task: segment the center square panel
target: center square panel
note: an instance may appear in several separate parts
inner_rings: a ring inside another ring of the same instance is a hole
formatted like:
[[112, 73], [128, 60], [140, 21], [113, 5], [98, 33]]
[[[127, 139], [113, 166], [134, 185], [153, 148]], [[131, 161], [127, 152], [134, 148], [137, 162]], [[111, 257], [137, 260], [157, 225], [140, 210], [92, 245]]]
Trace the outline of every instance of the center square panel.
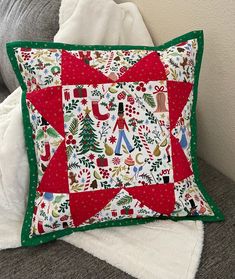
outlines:
[[62, 87], [64, 120], [68, 173], [69, 193], [76, 193], [114, 188], [129, 188], [139, 186], [153, 185], [173, 183], [173, 172], [171, 156], [170, 127], [166, 81], [150, 81], [146, 83], [141, 82], [123, 82], [94, 85], [67, 85]]

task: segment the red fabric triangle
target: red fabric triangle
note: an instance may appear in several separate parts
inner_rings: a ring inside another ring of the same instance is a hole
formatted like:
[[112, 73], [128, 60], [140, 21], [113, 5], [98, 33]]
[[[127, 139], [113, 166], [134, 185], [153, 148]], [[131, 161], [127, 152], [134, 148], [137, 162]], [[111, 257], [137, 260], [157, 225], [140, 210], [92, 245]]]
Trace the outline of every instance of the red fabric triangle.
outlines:
[[175, 127], [176, 123], [181, 115], [183, 109], [187, 102], [193, 85], [191, 83], [181, 82], [171, 81], [167, 81], [168, 100], [169, 106], [170, 122], [170, 126], [171, 130]]
[[64, 119], [63, 115], [62, 96], [62, 91], [60, 86], [52, 86], [54, 87], [49, 87], [31, 92], [31, 93], [27, 94], [27, 98], [35, 107], [38, 111], [43, 117], [58, 133], [64, 137], [65, 136], [64, 131]]
[[68, 177], [67, 164], [67, 157], [66, 152], [65, 141], [63, 141], [58, 148], [49, 163], [44, 174], [37, 190], [41, 192], [63, 193], [69, 193]]
[[[170, 120], [170, 132], [174, 128], [178, 120], [182, 113], [182, 111], [186, 104], [188, 100], [193, 85], [190, 83], [171, 81], [167, 81], [168, 97], [169, 108]], [[170, 137], [171, 137], [172, 156], [174, 175], [174, 182], [180, 181], [184, 179], [192, 174], [192, 170], [191, 169], [190, 164], [182, 149], [178, 140], [171, 133]]]
[[158, 52], [152, 52], [140, 60], [125, 72], [116, 82], [121, 82], [140, 81], [147, 82], [153, 80], [166, 80], [166, 75], [164, 67], [157, 53]]
[[70, 193], [70, 209], [74, 225], [77, 227], [78, 226], [93, 216], [104, 208], [117, 194], [120, 190], [119, 188], [113, 188], [115, 189], [102, 190], [85, 192], [77, 193]]
[[144, 205], [153, 210], [159, 213], [164, 214], [170, 215], [173, 212], [175, 203], [174, 184], [172, 183], [168, 183], [170, 184], [158, 184], [145, 186], [141, 186], [130, 188], [125, 188], [125, 190], [129, 192], [129, 194], [140, 201]]
[[192, 170], [190, 166], [190, 163], [185, 155], [185, 154], [178, 140], [172, 135], [171, 134], [171, 138], [172, 156], [173, 165], [174, 181], [176, 182], [180, 181], [188, 177], [193, 174]]
[[81, 59], [78, 58], [64, 50], [62, 50], [62, 71], [61, 76], [62, 84], [65, 85], [87, 84], [94, 84], [113, 83], [113, 81], [104, 75], [104, 74], [88, 65]]

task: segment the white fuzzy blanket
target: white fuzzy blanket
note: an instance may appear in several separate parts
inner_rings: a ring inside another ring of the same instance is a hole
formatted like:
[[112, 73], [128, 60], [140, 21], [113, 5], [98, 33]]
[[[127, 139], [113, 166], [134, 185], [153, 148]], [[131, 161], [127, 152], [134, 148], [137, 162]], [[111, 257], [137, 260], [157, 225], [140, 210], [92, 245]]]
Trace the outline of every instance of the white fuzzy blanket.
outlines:
[[[149, 279], [153, 278], [160, 279], [189, 279], [194, 278], [200, 259], [203, 241], [203, 226], [201, 222], [185, 221], [186, 222], [156, 221], [157, 222], [137, 226], [110, 228], [77, 233], [63, 238], [67, 242], [79, 247], [138, 278]], [[0, 226], [0, 249], [20, 247], [20, 233], [27, 199], [29, 172], [23, 134], [20, 100], [22, 91], [18, 87], [0, 106]], [[117, 4], [111, 0], [63, 0], [60, 11], [60, 28], [55, 37], [55, 41], [59, 42], [85, 44], [118, 44], [153, 45], [152, 40], [144, 24], [141, 16], [136, 6], [131, 3]]]

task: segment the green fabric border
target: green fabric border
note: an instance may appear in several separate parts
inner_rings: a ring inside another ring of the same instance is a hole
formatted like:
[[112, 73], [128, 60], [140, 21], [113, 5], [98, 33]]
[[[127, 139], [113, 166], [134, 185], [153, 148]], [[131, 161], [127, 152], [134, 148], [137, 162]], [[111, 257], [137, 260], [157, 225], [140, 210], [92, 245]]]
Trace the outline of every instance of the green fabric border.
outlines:
[[139, 46], [101, 45], [74, 45], [61, 43], [47, 42], [37, 42], [19, 41], [7, 43], [7, 51], [9, 58], [23, 91], [22, 96], [22, 110], [24, 130], [25, 139], [30, 169], [30, 183], [29, 188], [28, 203], [21, 234], [21, 238], [22, 246], [32, 246], [48, 242], [55, 239], [75, 232], [107, 227], [141, 224], [149, 222], [156, 221], [156, 218], [128, 219], [113, 221], [90, 225], [79, 228], [70, 228], [45, 234], [40, 236], [29, 237], [33, 213], [34, 203], [36, 194], [37, 178], [37, 170], [36, 157], [34, 149], [34, 143], [32, 137], [32, 131], [29, 118], [29, 114], [26, 103], [26, 92], [27, 88], [21, 75], [14, 52], [14, 48], [18, 47], [33, 48], [48, 48], [72, 50], [118, 50], [139, 49], [160, 51], [185, 41], [193, 39], [198, 39], [198, 51], [196, 59], [194, 86], [194, 95], [191, 119], [192, 136], [191, 143], [191, 152], [193, 169], [197, 185], [215, 214], [214, 216], [195, 216], [169, 217], [161, 216], [157, 219], [168, 219], [176, 221], [185, 220], [199, 220], [209, 222], [221, 221], [224, 220], [224, 216], [207, 192], [200, 180], [197, 159], [197, 137], [196, 114], [196, 108], [198, 89], [198, 83], [203, 51], [203, 31], [199, 30], [200, 31], [193, 31], [176, 38], [160, 46], [155, 47]]

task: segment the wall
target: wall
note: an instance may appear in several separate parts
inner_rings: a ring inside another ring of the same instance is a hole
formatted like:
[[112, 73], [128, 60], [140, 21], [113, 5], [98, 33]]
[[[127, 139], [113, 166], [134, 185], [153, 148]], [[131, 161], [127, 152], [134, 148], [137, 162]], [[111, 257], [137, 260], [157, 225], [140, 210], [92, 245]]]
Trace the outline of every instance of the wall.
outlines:
[[[226, 175], [235, 180], [235, 74], [235, 1], [223, 0], [186, 0], [131, 0], [136, 3], [140, 11], [156, 45], [163, 43], [187, 32], [198, 29], [203, 29], [205, 38], [205, 47], [199, 86], [198, 113], [198, 155]], [[128, 2], [119, 0], [117, 3]]]

